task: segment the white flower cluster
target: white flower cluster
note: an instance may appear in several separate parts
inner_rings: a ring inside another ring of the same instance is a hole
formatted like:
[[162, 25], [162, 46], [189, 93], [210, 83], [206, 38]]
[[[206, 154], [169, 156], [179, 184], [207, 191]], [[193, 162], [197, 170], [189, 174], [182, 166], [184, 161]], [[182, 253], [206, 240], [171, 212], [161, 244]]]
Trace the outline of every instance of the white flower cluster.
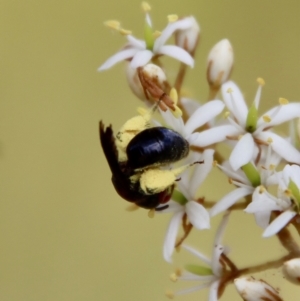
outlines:
[[[227, 249], [220, 243], [229, 218], [229, 212], [234, 209], [241, 210], [253, 215], [258, 226], [262, 228], [262, 237], [277, 236], [288, 252], [281, 262], [286, 278], [299, 283], [300, 267], [299, 263], [300, 249], [289, 234], [287, 226], [291, 223], [300, 234], [300, 168], [299, 133], [292, 122], [300, 117], [300, 103], [280, 98], [279, 103], [260, 116], [258, 114], [264, 80], [258, 77], [258, 88], [253, 103], [248, 106], [239, 87], [230, 78], [234, 59], [232, 46], [227, 39], [222, 40], [213, 47], [208, 56], [207, 67], [207, 80], [210, 90], [208, 101], [201, 104], [196, 101], [182, 97], [180, 92], [188, 65], [194, 67], [194, 57], [200, 35], [200, 27], [194, 17], [177, 18], [174, 14], [168, 17], [169, 21], [165, 29], [161, 32], [154, 31], [149, 12], [151, 7], [146, 3], [142, 3], [145, 14], [145, 40], [136, 39], [129, 31], [122, 29], [119, 22], [110, 21], [105, 24], [126, 36], [127, 42], [123, 48], [100, 66], [99, 71], [109, 69], [118, 62], [125, 61], [128, 65], [126, 74], [129, 85], [136, 96], [148, 103], [156, 103], [163, 121], [162, 125], [154, 119], [153, 110], [145, 114], [145, 109], [140, 111], [144, 126], [127, 129], [131, 136], [125, 144], [119, 137], [125, 137], [125, 132], [119, 132], [118, 143], [123, 143], [123, 161], [126, 162], [126, 148], [130, 140], [147, 128], [161, 126], [169, 128], [180, 134], [190, 147], [189, 155], [184, 160], [185, 166], [172, 174], [172, 180], [158, 189], [157, 179], [152, 178], [157, 176], [157, 170], [165, 171], [164, 176], [174, 169], [173, 164], [160, 164], [159, 160], [150, 173], [147, 169], [135, 171], [131, 179], [135, 190], [140, 180], [139, 194], [149, 194], [168, 190], [171, 194], [166, 202], [161, 202], [152, 209], [159, 213], [173, 213], [167, 231], [163, 247], [163, 255], [166, 261], [170, 263], [174, 249], [180, 245], [200, 259], [206, 266], [186, 266], [186, 272], [176, 272], [171, 279], [195, 280], [200, 282], [199, 286], [174, 294], [181, 294], [209, 287], [209, 301], [216, 301], [222, 294], [227, 284], [234, 283], [238, 291], [245, 300], [281, 300], [277, 291], [265, 282], [250, 277], [246, 278], [241, 276], [257, 271], [251, 267], [241, 270], [227, 256]], [[183, 243], [193, 227], [199, 230], [210, 229], [210, 219], [222, 212], [223, 218], [215, 237], [212, 257], [208, 258], [198, 251]], [[199, 198], [196, 193], [204, 180], [210, 180], [210, 172], [213, 167], [219, 168], [230, 180], [235, 189], [212, 203], [209, 195]], [[176, 59], [181, 63], [175, 83], [171, 84], [162, 67], [161, 57], [166, 55]], [[286, 122], [290, 122], [290, 133], [284, 136], [277, 133], [276, 128]], [[220, 152], [224, 144], [232, 149], [228, 158], [224, 158]], [[164, 45], [172, 35], [175, 39], [175, 45]], [[181, 239], [177, 239], [178, 231], [182, 224], [184, 234]], [[153, 183], [151, 192], [144, 187]], [[194, 162], [202, 163], [194, 165], [187, 169]], [[180, 173], [180, 178], [173, 178]], [[148, 208], [143, 202], [143, 208]], [[175, 295], [169, 292], [170, 297]], [[220, 99], [215, 98], [220, 94]]]

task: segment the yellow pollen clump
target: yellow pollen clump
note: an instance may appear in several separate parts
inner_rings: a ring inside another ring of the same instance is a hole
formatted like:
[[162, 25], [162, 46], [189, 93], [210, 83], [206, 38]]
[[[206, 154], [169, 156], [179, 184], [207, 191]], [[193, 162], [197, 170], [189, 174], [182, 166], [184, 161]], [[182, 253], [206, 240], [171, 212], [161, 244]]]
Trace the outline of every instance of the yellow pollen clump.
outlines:
[[228, 111], [227, 111], [224, 113], [224, 117], [225, 119], [229, 117], [230, 116], [230, 112]]
[[150, 218], [154, 218], [155, 214], [155, 209], [152, 209], [148, 211], [148, 217]]
[[153, 36], [154, 38], [158, 38], [161, 34], [161, 32], [157, 30], [155, 32], [154, 30]]
[[172, 282], [176, 282], [178, 279], [177, 275], [175, 274], [177, 273], [173, 273], [170, 275], [170, 279]]
[[262, 86], [266, 85], [265, 84], [265, 82], [263, 78], [257, 78], [257, 83]]
[[288, 104], [289, 102], [287, 99], [283, 98], [279, 98], [279, 104], [284, 105]]
[[271, 120], [270, 116], [266, 115], [264, 115], [263, 118], [263, 120], [267, 123], [271, 122]]
[[166, 296], [170, 299], [174, 299], [174, 294], [171, 290], [167, 290], [165, 293]]
[[147, 12], [151, 11], [151, 7], [148, 3], [144, 1], [145, 2], [142, 2], [141, 6], [143, 11], [146, 12]]
[[228, 88], [226, 92], [228, 93], [232, 93], [233, 92], [232, 88]]
[[174, 104], [177, 104], [178, 102], [178, 94], [175, 88], [172, 88], [170, 92], [170, 95], [169, 95], [172, 100], [173, 100]]
[[169, 15], [167, 16], [168, 20], [169, 24], [170, 23], [174, 22], [178, 20], [178, 15], [174, 14]]
[[107, 20], [109, 21], [105, 21], [104, 24], [107, 27], [115, 30], [119, 30], [120, 28], [120, 22], [116, 20]]
[[119, 33], [125, 36], [127, 35], [131, 35], [132, 33], [132, 31], [121, 28], [119, 29]]
[[270, 136], [267, 140], [267, 141], [269, 144], [273, 142], [273, 140]]
[[131, 212], [138, 210], [140, 207], [135, 204], [133, 204], [129, 205], [126, 209], [126, 211]]

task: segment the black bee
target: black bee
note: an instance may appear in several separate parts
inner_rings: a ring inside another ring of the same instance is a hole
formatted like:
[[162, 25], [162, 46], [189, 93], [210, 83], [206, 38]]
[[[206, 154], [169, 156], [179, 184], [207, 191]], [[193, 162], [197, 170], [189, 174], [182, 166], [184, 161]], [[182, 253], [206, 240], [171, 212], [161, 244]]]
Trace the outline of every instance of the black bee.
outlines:
[[[189, 144], [181, 135], [174, 131], [163, 127], [156, 127], [144, 129], [134, 137], [127, 146], [126, 151], [128, 160], [124, 162], [119, 162], [118, 157], [118, 152], [111, 125], [105, 128], [101, 120], [99, 124], [99, 129], [101, 145], [112, 173], [112, 182], [118, 194], [127, 201], [132, 202], [141, 207], [149, 209], [155, 208], [161, 204], [163, 204], [170, 200], [174, 189], [174, 183], [168, 186], [162, 191], [151, 194], [147, 193], [141, 189], [139, 181], [132, 181], [132, 177], [142, 173], [144, 168], [152, 168], [152, 166], [157, 166], [178, 161], [186, 156], [189, 151]], [[160, 207], [159, 209], [166, 207]]]

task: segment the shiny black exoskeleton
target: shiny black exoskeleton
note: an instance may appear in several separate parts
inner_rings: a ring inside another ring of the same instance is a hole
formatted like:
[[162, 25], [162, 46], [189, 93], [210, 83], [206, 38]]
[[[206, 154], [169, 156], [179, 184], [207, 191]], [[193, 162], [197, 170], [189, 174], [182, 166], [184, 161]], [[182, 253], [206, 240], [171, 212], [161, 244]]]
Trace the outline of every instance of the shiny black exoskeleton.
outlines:
[[135, 169], [139, 169], [147, 167], [153, 165], [158, 165], [166, 164], [178, 161], [183, 158], [187, 156], [189, 151], [189, 145], [187, 141], [178, 133], [170, 129], [163, 127], [152, 127], [144, 130], [137, 134], [129, 143], [126, 150], [127, 155], [128, 159], [128, 164], [131, 168]]
[[159, 204], [163, 204], [170, 200], [171, 196], [174, 189], [174, 185], [169, 187], [162, 192], [150, 195], [147, 195], [143, 193], [139, 186], [139, 182], [132, 183], [129, 178], [135, 174], [134, 169], [127, 162], [121, 163], [118, 160], [118, 151], [115, 143], [115, 139], [113, 133], [112, 127], [110, 126], [105, 129], [104, 124], [100, 120], [99, 126], [100, 142], [105, 155], [112, 173], [112, 182], [118, 194], [127, 201], [132, 202], [141, 207], [149, 209], [156, 208]]

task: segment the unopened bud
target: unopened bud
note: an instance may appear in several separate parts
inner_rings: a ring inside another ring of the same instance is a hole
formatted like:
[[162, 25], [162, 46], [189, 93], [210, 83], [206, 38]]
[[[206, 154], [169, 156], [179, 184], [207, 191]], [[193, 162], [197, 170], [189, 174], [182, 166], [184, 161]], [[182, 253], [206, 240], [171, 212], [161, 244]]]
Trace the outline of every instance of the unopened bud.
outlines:
[[251, 277], [245, 277], [241, 278], [234, 279], [234, 283], [237, 290], [240, 295], [243, 299], [245, 301], [256, 301], [260, 300], [277, 301], [283, 301], [283, 300], [279, 295], [278, 291], [264, 281], [262, 280], [256, 280], [255, 278]]
[[200, 34], [200, 27], [195, 18], [191, 16], [190, 17], [186, 17], [185, 19], [189, 19], [191, 21], [191, 25], [189, 28], [182, 30], [177, 30], [175, 33], [175, 41], [176, 45], [182, 48], [188, 52], [193, 56], [194, 56], [199, 40]]
[[233, 66], [234, 58], [233, 49], [228, 39], [223, 39], [216, 44], [211, 50], [208, 57], [207, 68], [207, 79], [210, 86], [215, 89], [219, 89], [221, 85], [229, 79]]
[[287, 279], [293, 283], [296, 284], [300, 285], [300, 258], [294, 258], [296, 259], [292, 259], [284, 263], [283, 268], [283, 272]]
[[[153, 104], [152, 100], [151, 95], [147, 94], [146, 96], [146, 92], [141, 83], [139, 78], [137, 69], [135, 69], [131, 68], [130, 64], [127, 65], [126, 74], [127, 80], [130, 88], [135, 95], [140, 99], [144, 101], [149, 100], [150, 100], [151, 104]], [[146, 64], [142, 69], [144, 76], [164, 91], [168, 90], [167, 78], [164, 72], [159, 66], [152, 64]]]

